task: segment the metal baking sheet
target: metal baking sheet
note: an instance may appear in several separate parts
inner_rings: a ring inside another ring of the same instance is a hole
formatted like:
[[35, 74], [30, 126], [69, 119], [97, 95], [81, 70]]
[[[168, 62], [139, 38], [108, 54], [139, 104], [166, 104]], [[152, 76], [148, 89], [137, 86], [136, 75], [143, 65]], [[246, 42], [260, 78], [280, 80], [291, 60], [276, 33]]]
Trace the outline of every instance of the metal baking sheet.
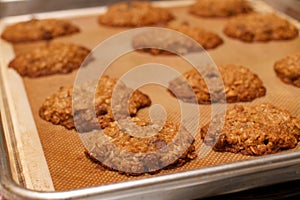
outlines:
[[[52, 199], [75, 198], [136, 199], [141, 198], [150, 199], [158, 196], [164, 199], [198, 198], [236, 191], [300, 178], [300, 155], [298, 150], [262, 157], [253, 158], [224, 164], [200, 167], [196, 169], [187, 170], [169, 174], [162, 174], [158, 176], [107, 184], [85, 188], [71, 189], [64, 191], [55, 191], [55, 182], [45, 155], [35, 118], [34, 113], [30, 107], [30, 100], [34, 97], [28, 93], [35, 88], [29, 88], [30, 80], [24, 80], [13, 71], [7, 69], [7, 64], [14, 56], [12, 45], [0, 40], [1, 62], [1, 113], [3, 129], [0, 136], [1, 152], [1, 188], [7, 197], [14, 199]], [[74, 10], [57, 12], [36, 14], [35, 16], [41, 18], [53, 17], [58, 18], [66, 18], [74, 21], [95, 16], [105, 11], [105, 7]], [[6, 25], [20, 21], [30, 19], [32, 15], [19, 16], [1, 19], [0, 33]], [[169, 7], [182, 7], [190, 4], [194, 1], [169, 1], [167, 2], [158, 2], [159, 5]], [[259, 1], [251, 1], [260, 12], [274, 11], [266, 5]], [[219, 50], [210, 52], [217, 63], [226, 60], [217, 56]], [[240, 42], [221, 36], [226, 40], [230, 40], [232, 47], [239, 47]], [[288, 42], [295, 50], [299, 44], [299, 40]], [[289, 51], [286, 44], [281, 51], [275, 57]], [[290, 106], [290, 110], [297, 110], [297, 106], [290, 105], [288, 101], [282, 105]], [[268, 76], [263, 74], [258, 67], [253, 69], [264, 77]], [[270, 57], [266, 55], [261, 58], [262, 64], [266, 64], [263, 59]], [[291, 88], [291, 93], [296, 95], [297, 89]], [[299, 23], [292, 19], [288, 19], [299, 27]], [[249, 49], [250, 54], [255, 55], [255, 49]], [[215, 29], [221, 33], [222, 26]], [[93, 44], [86, 41], [88, 46], [93, 47]], [[222, 24], [225, 18], [216, 22]], [[249, 64], [255, 64], [254, 58]], [[296, 116], [298, 111], [293, 111]], [[273, 46], [279, 46], [280, 42]], [[257, 44], [262, 47], [265, 44]], [[17, 50], [23, 50], [19, 46]], [[279, 84], [284, 88], [290, 88]]]

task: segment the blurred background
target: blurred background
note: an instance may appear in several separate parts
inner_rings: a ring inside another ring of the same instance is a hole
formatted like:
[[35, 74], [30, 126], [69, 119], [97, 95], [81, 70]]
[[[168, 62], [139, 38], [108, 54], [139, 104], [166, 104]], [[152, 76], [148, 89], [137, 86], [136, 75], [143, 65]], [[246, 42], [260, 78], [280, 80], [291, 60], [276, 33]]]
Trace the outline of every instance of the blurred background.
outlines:
[[[92, 7], [108, 5], [118, 2], [123, 1], [121, 0], [0, 0], [0, 17], [8, 16], [25, 14], [42, 12], [49, 11], [53, 11], [70, 9], [74, 9]], [[125, 1], [130, 1], [128, 0], [122, 0]]]
[[[121, 0], [0, 0], [0, 17], [27, 14], [32, 13], [36, 13], [48, 11], [55, 11], [59, 10], [72, 9], [92, 7], [98, 6], [109, 5], [121, 1]], [[300, 0], [263, 0], [279, 10], [287, 13], [293, 17], [300, 20]], [[123, 0], [124, 1], [130, 1], [128, 0]]]

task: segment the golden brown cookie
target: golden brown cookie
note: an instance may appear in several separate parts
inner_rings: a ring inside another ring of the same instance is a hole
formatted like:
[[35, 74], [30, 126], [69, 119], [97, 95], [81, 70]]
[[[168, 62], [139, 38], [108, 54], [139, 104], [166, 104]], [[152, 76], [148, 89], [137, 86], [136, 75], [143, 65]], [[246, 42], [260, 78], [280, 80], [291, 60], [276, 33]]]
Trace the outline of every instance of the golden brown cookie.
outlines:
[[[213, 150], [224, 152], [241, 153], [245, 155], [253, 155], [257, 156], [275, 153], [280, 151], [294, 148], [297, 144], [300, 138], [300, 120], [291, 116], [288, 112], [275, 107], [275, 106], [268, 104], [260, 104], [260, 105], [249, 107], [238, 105], [226, 112], [225, 122], [221, 130], [211, 128], [212, 132], [208, 134], [208, 130], [209, 124], [205, 125], [201, 130], [201, 137], [204, 138], [207, 144], [213, 146]], [[222, 116], [219, 116], [213, 119], [214, 124], [222, 121]]]
[[207, 17], [227, 17], [236, 15], [244, 13], [248, 13], [252, 11], [253, 10], [252, 8], [246, 0], [198, 0], [197, 2], [190, 7], [190, 13], [191, 13], [198, 16]]
[[[156, 173], [163, 169], [179, 167], [196, 158], [195, 149], [193, 136], [183, 128], [179, 128], [179, 126], [167, 120], [162, 128], [162, 129], [156, 131], [154, 135], [147, 137], [142, 137], [134, 136], [130, 133], [135, 129], [131, 127], [126, 127], [126, 129], [120, 129], [118, 122], [111, 122], [109, 126], [104, 129], [103, 132], [107, 137], [105, 142], [101, 145], [96, 145], [89, 151], [86, 152], [93, 160], [110, 170], [118, 171], [119, 173], [127, 175], [141, 175], [145, 173]], [[155, 124], [136, 118], [131, 118], [135, 125], [141, 128], [145, 128], [139, 133], [141, 134], [148, 135], [148, 133], [143, 133], [143, 131], [147, 132], [149, 130], [145, 126], [155, 126]], [[100, 161], [106, 161], [103, 163]]]
[[[187, 72], [183, 74], [183, 77], [179, 77], [170, 82], [169, 87], [169, 91], [174, 94], [180, 99], [186, 102], [193, 102], [194, 95], [196, 96], [198, 103], [202, 104], [206, 104], [211, 103], [211, 96], [213, 96], [215, 102], [220, 102], [224, 103], [225, 101], [229, 103], [240, 102], [244, 102], [251, 101], [257, 98], [264, 96], [266, 93], [266, 89], [263, 85], [263, 83], [258, 76], [245, 67], [241, 66], [231, 65], [226, 65], [220, 66], [218, 68], [221, 75], [224, 86], [225, 91], [226, 99], [223, 99], [224, 95], [219, 91], [222, 91], [222, 85], [217, 85], [217, 80], [216, 78], [218, 75], [214, 73], [211, 67], [205, 67], [201, 76], [199, 72], [194, 69]], [[203, 77], [204, 75], [211, 84], [216, 84], [211, 86], [211, 95], [206, 84], [205, 80]], [[189, 86], [194, 90], [191, 93], [187, 86]]]
[[[103, 76], [99, 81], [95, 95], [95, 111], [97, 116], [97, 120], [93, 118], [93, 113], [90, 113], [86, 107], [85, 102], [80, 101], [76, 107], [75, 111], [78, 118], [77, 122], [79, 127], [81, 131], [89, 131], [95, 129], [100, 125], [101, 128], [108, 126], [109, 122], [114, 121], [114, 119], [111, 106], [111, 102], [113, 90], [118, 80], [107, 76]], [[72, 104], [73, 90], [73, 86], [65, 86], [67, 87], [62, 87], [56, 92], [50, 96], [45, 99], [39, 111], [39, 114], [41, 118], [54, 124], [61, 125], [65, 126], [68, 129], [75, 129], [73, 115], [74, 117]], [[139, 109], [151, 105], [151, 101], [149, 97], [138, 90], [133, 92], [129, 102], [126, 108], [122, 109], [128, 109], [131, 116], [136, 115]], [[92, 83], [88, 83], [79, 87], [77, 91], [76, 95], [80, 95], [81, 98], [85, 98], [89, 93], [89, 89], [91, 89]], [[124, 85], [122, 85], [122, 91], [132, 92], [132, 90], [128, 88]], [[118, 105], [121, 105], [122, 102], [119, 102]], [[121, 98], [117, 100], [117, 101], [121, 101]], [[123, 112], [124, 116], [127, 113]]]
[[78, 27], [65, 20], [53, 19], [31, 19], [31, 20], [14, 24], [5, 28], [3, 32], [1, 37], [6, 40], [13, 43], [24, 42], [34, 41], [41, 40], [47, 40], [60, 36], [68, 35], [79, 32], [80, 30]]
[[[179, 36], [176, 34], [172, 34], [168, 31], [164, 32], [160, 29], [161, 30], [153, 30], [153, 29], [135, 36], [132, 42], [133, 47], [137, 49], [141, 49], [141, 51], [148, 52], [154, 55], [165, 54], [172, 54], [166, 50], [171, 50], [181, 54], [186, 54], [186, 53], [199, 51], [200, 44], [204, 49], [211, 49], [215, 48], [223, 43], [223, 40], [216, 34], [202, 28], [197, 27], [193, 27], [189, 25], [185, 24], [179, 25], [169, 25], [165, 27], [179, 32], [186, 35], [192, 39], [189, 39], [185, 37]], [[148, 47], [150, 46], [160, 47], [158, 48], [142, 48], [144, 47]], [[190, 41], [195, 40], [198, 44]]]
[[300, 51], [289, 55], [282, 59], [276, 62], [274, 66], [274, 69], [278, 77], [284, 82], [288, 84], [291, 84], [297, 87], [300, 87]]
[[89, 54], [90, 50], [84, 47], [78, 45], [72, 44], [53, 42], [51, 42], [46, 44], [32, 49], [24, 53], [18, 55], [9, 63], [9, 67], [15, 69], [21, 76], [36, 77], [45, 76], [55, 74], [63, 74], [72, 72], [74, 70], [79, 68], [84, 60]]
[[122, 27], [138, 27], [152, 25], [164, 24], [173, 19], [175, 17], [166, 9], [152, 6], [149, 2], [130, 1], [132, 2], [123, 2], [115, 4], [109, 7], [106, 13], [102, 15], [98, 18], [99, 23], [104, 25]]
[[281, 18], [274, 14], [252, 13], [234, 17], [227, 23], [224, 29], [224, 33], [228, 36], [234, 38], [247, 42], [267, 41], [272, 40], [287, 40], [296, 38], [298, 35], [298, 29], [292, 24], [286, 20]]

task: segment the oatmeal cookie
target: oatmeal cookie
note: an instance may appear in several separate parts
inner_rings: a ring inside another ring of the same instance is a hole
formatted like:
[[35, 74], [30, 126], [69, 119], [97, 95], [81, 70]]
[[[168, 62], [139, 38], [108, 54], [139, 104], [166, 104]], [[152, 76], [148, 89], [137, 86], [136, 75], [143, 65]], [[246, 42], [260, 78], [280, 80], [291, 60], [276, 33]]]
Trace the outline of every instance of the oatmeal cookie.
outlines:
[[[82, 132], [98, 129], [99, 124], [101, 128], [105, 128], [108, 124], [114, 120], [111, 104], [112, 94], [118, 79], [109, 78], [108, 76], [104, 76], [99, 80], [96, 92], [94, 102], [97, 119], [94, 120], [93, 113], [89, 113], [88, 106], [84, 101], [79, 101], [74, 110], [76, 111], [78, 129]], [[45, 99], [39, 111], [39, 114], [41, 118], [54, 124], [65, 126], [68, 129], [74, 129], [75, 127], [73, 115], [72, 99], [73, 95], [73, 86], [65, 86], [67, 87], [62, 87], [55, 93]], [[151, 105], [151, 99], [146, 95], [138, 90], [134, 91], [128, 88], [124, 84], [120, 84], [122, 88], [119, 90], [125, 91], [131, 94], [129, 103], [125, 102], [123, 104], [128, 106], [118, 113], [126, 115], [128, 110], [131, 116], [136, 115], [139, 109]], [[79, 86], [80, 89], [74, 91], [78, 92], [76, 96], [80, 95], [81, 98], [88, 98], [89, 93], [92, 88], [93, 83], [88, 83]], [[121, 105], [122, 98], [118, 98], [116, 104]]]
[[274, 69], [278, 77], [284, 82], [288, 84], [291, 84], [297, 87], [300, 87], [300, 51], [289, 55], [282, 59], [276, 62], [274, 66]]
[[102, 145], [97, 144], [89, 151], [87, 151], [88, 156], [101, 165], [110, 170], [118, 171], [119, 173], [127, 175], [141, 175], [145, 173], [156, 173], [163, 169], [179, 167], [196, 158], [196, 156], [193, 136], [183, 128], [167, 120], [160, 130], [155, 130], [156, 125], [137, 118], [132, 118], [132, 120], [138, 128], [142, 128], [142, 131], [138, 130], [139, 134], [148, 135], [148, 133], [143, 133], [143, 132], [148, 132], [147, 126], [154, 127], [155, 134], [148, 137], [132, 136], [131, 131], [135, 132], [135, 128], [128, 126], [124, 129], [116, 122], [111, 122], [109, 126], [102, 131], [106, 137], [106, 142], [105, 139], [97, 140], [102, 142]]
[[[294, 148], [297, 144], [300, 138], [300, 120], [291, 116], [288, 112], [277, 108], [270, 104], [260, 104], [260, 105], [249, 107], [237, 105], [231, 110], [227, 110], [224, 125], [221, 130], [216, 130], [212, 127], [210, 133], [208, 133], [209, 124], [208, 124], [201, 128], [201, 135], [202, 139], [205, 138], [205, 142], [209, 145], [213, 146], [213, 150], [224, 152], [241, 153], [245, 155], [253, 155], [257, 156], [279, 152], [279, 151]], [[218, 116], [213, 119], [213, 123], [221, 123], [222, 117]]]
[[2, 38], [10, 42], [15, 43], [22, 42], [26, 42], [42, 40], [47, 40], [60, 36], [68, 35], [79, 32], [80, 30], [78, 27], [65, 20], [51, 19], [33, 19], [24, 22], [20, 22], [10, 26], [6, 27], [2, 34]]
[[191, 13], [198, 16], [207, 17], [228, 17], [244, 13], [248, 13], [253, 11], [252, 7], [249, 4], [246, 0], [198, 0], [197, 2], [190, 7], [190, 13]]
[[247, 42], [265, 41], [276, 40], [287, 40], [296, 38], [298, 35], [298, 29], [292, 24], [286, 20], [281, 18], [277, 15], [273, 14], [252, 13], [234, 17], [227, 23], [224, 29], [224, 33], [228, 36], [234, 38]]
[[[141, 48], [141, 51], [148, 52], [154, 55], [163, 54], [170, 54], [172, 53], [165, 50], [172, 50], [177, 53], [184, 54], [191, 52], [201, 51], [199, 44], [205, 49], [211, 49], [215, 48], [223, 43], [223, 40], [216, 34], [202, 28], [197, 27], [193, 27], [187, 24], [183, 24], [179, 25], [169, 25], [165, 27], [179, 32], [184, 34], [197, 42], [197, 44], [184, 36], [173, 34], [169, 31], [157, 30], [150, 30], [147, 32], [142, 33], [134, 37], [132, 43], [133, 47], [138, 49]], [[143, 47], [153, 46], [159, 48], [143, 48]]]
[[118, 3], [109, 7], [107, 11], [104, 15], [99, 16], [98, 20], [100, 24], [111, 26], [124, 27], [138, 27], [151, 25], [164, 24], [173, 19], [175, 17], [166, 9], [152, 6], [149, 2], [130, 1], [132, 2], [124, 2]]
[[14, 69], [22, 76], [27, 76], [32, 78], [37, 77], [50, 75], [55, 74], [63, 74], [72, 72], [74, 70], [79, 68], [84, 60], [89, 54], [90, 50], [84, 47], [78, 45], [54, 42], [50, 42], [42, 46], [37, 47], [30, 50], [24, 53], [18, 55], [9, 63], [9, 67]]
[[[170, 82], [169, 87], [169, 91], [174, 94], [180, 99], [184, 101], [193, 103], [193, 97], [191, 94], [196, 96], [198, 103], [203, 104], [211, 103], [211, 97], [212, 95], [215, 102], [224, 103], [225, 101], [221, 92], [222, 88], [222, 85], [217, 85], [218, 81], [214, 81], [218, 75], [214, 73], [211, 67], [206, 67], [203, 71], [202, 77], [198, 71], [194, 69], [187, 72], [183, 74], [183, 77], [179, 77]], [[230, 103], [239, 102], [244, 102], [251, 101], [257, 98], [264, 96], [266, 93], [266, 89], [263, 85], [263, 83], [258, 76], [245, 67], [241, 66], [231, 65], [226, 65], [220, 66], [218, 68], [223, 81], [226, 97], [226, 102]], [[211, 83], [211, 95], [206, 84], [205, 80], [203, 76]], [[193, 90], [193, 92], [190, 91], [190, 86]]]

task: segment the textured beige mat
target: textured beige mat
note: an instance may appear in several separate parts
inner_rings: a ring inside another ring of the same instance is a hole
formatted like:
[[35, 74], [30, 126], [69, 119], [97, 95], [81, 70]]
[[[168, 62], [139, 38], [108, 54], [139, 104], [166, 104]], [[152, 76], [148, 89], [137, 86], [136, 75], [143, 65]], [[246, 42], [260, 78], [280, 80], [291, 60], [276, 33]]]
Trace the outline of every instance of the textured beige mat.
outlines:
[[[147, 175], [136, 177], [127, 177], [111, 171], [105, 171], [87, 159], [84, 153], [84, 148], [76, 132], [67, 130], [61, 126], [56, 126], [41, 119], [38, 115], [39, 108], [45, 98], [57, 90], [60, 86], [67, 85], [72, 85], [77, 71], [67, 75], [57, 75], [33, 79], [24, 78], [24, 82], [45, 155], [50, 171], [53, 182], [56, 190], [60, 191], [119, 182], [144, 178], [151, 177], [151, 175]], [[198, 18], [188, 14], [187, 8], [172, 8], [177, 17], [175, 23], [188, 22], [192, 25], [199, 26], [218, 33], [224, 39], [224, 44], [213, 50], [208, 51], [211, 56], [217, 64], [231, 64], [244, 65], [259, 75], [267, 89], [267, 95], [250, 103], [244, 103], [248, 105], [253, 105], [264, 102], [269, 102], [283, 109], [289, 110], [295, 116], [300, 117], [300, 89], [283, 83], [277, 78], [273, 69], [274, 62], [279, 59], [290, 53], [300, 50], [300, 38], [289, 41], [275, 41], [264, 43], [246, 43], [226, 37], [222, 32], [222, 28], [228, 19], [220, 19]], [[74, 18], [70, 20], [81, 28], [81, 33], [71, 36], [55, 39], [58, 41], [68, 41], [84, 45], [90, 48], [94, 47], [99, 43], [110, 36], [127, 29], [106, 27], [98, 25], [96, 16], [88, 16], [86, 17]], [[191, 66], [181, 59], [175, 56], [153, 56], [142, 53], [133, 53], [124, 56], [112, 64], [106, 73], [113, 77], [119, 77], [129, 69], [138, 65], [150, 62], [155, 62], [165, 64], [171, 66], [181, 72], [187, 71]], [[160, 172], [156, 176], [205, 167], [223, 164], [253, 158], [238, 154], [210, 152], [207, 157], [201, 159], [197, 159], [187, 164], [180, 168]], [[142, 91], [149, 94], [154, 103], [158, 103], [164, 105], [168, 113], [168, 117], [174, 121], [178, 120], [179, 110], [173, 108], [178, 108], [178, 103], [165, 89], [154, 86], [145, 86]], [[210, 106], [200, 106], [201, 112], [201, 124], [206, 123], [209, 118], [209, 114]], [[28, 45], [16, 45], [15, 48], [16, 53], [26, 50], [35, 44]], [[201, 144], [198, 134], [196, 137], [196, 146], [198, 151]], [[147, 108], [140, 113], [143, 114], [147, 113]]]

